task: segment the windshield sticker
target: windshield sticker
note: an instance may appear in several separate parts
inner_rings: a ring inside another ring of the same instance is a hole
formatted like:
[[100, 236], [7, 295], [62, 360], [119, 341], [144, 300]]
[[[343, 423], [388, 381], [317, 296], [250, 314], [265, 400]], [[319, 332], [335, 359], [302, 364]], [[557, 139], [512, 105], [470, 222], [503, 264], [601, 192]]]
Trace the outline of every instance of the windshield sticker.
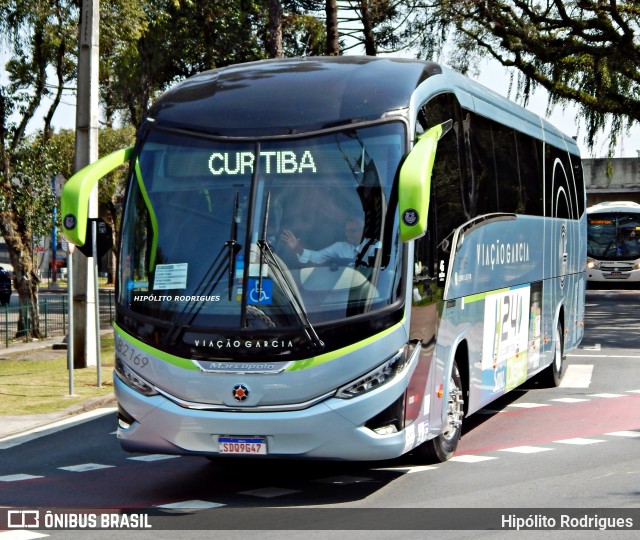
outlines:
[[262, 279], [262, 283], [260, 287], [260, 280], [256, 278], [250, 278], [248, 281], [248, 291], [249, 302], [254, 305], [264, 305], [271, 304], [272, 302], [273, 283], [271, 279]]
[[160, 264], [156, 265], [153, 290], [187, 289], [187, 277], [188, 263], [180, 263], [178, 264]]
[[196, 295], [198, 294], [190, 295], [162, 295], [143, 293], [145, 294], [133, 294], [133, 302], [217, 302], [221, 301], [221, 295]]
[[[267, 174], [317, 173], [314, 157], [310, 151], [306, 150], [300, 154], [290, 150], [281, 151], [263, 151], [259, 153], [261, 171]], [[254, 170], [254, 152], [214, 152], [209, 158], [208, 165], [210, 172], [214, 175], [237, 175], [252, 174]]]

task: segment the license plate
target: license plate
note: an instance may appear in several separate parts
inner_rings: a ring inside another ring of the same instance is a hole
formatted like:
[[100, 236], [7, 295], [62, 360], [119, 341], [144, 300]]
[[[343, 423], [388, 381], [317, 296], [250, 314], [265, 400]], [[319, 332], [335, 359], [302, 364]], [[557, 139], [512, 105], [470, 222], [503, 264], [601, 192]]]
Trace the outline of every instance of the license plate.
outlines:
[[243, 437], [219, 436], [218, 440], [219, 450], [220, 454], [258, 455], [267, 455], [267, 440], [263, 437]]

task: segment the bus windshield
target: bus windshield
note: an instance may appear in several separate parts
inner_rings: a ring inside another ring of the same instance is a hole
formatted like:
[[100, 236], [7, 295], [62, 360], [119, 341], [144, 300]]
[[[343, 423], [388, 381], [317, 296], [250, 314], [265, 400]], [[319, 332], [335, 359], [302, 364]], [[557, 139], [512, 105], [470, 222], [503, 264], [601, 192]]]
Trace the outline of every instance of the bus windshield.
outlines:
[[600, 213], [588, 215], [587, 240], [587, 255], [598, 260], [631, 260], [640, 258], [640, 213], [629, 213], [618, 212], [614, 213]]
[[398, 237], [393, 183], [405, 146], [405, 125], [395, 122], [329, 132], [311, 137], [242, 142], [198, 137], [150, 128], [132, 169], [122, 228], [118, 303], [130, 314], [136, 313], [169, 329], [223, 329], [304, 327], [338, 320], [378, 310], [397, 301], [400, 293], [401, 244]]

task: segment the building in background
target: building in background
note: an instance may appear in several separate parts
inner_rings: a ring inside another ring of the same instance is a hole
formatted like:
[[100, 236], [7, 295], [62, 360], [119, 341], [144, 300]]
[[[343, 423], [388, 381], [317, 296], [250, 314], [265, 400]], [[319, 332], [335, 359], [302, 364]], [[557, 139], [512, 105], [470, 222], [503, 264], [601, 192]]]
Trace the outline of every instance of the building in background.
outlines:
[[588, 206], [607, 201], [631, 201], [640, 203], [640, 157], [634, 158], [609, 158], [582, 159], [587, 196]]

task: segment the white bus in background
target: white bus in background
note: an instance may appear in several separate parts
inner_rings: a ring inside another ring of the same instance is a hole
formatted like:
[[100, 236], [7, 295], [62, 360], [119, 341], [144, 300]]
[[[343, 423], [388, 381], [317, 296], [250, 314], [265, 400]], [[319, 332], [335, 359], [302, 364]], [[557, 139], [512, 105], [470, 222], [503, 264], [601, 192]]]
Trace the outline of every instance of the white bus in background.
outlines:
[[587, 279], [591, 282], [640, 282], [640, 204], [628, 201], [615, 201], [599, 203], [587, 209], [588, 220], [587, 231]]

